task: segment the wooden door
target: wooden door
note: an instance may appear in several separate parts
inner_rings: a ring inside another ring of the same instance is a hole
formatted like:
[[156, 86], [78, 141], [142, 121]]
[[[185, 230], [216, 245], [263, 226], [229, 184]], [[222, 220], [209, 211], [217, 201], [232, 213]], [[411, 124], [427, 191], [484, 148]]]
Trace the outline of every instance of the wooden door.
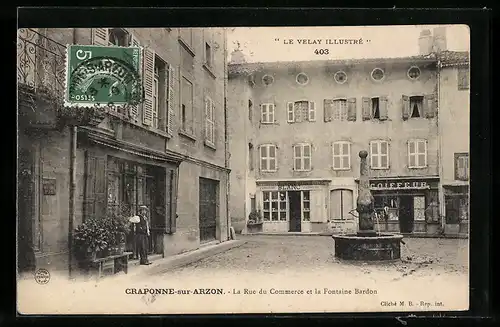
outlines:
[[199, 183], [199, 220], [200, 238], [200, 242], [207, 242], [216, 239], [216, 226], [218, 202], [217, 203], [218, 195], [218, 181], [202, 178], [200, 178]]

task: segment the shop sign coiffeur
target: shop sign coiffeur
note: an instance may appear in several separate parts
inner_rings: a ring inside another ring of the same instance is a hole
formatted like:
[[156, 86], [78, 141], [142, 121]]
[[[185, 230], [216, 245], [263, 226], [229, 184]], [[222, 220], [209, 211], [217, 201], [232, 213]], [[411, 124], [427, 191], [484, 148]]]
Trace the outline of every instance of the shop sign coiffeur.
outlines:
[[373, 190], [386, 190], [407, 189], [428, 189], [431, 187], [430, 186], [427, 182], [423, 181], [397, 181], [387, 182], [383, 181], [385, 182], [372, 182], [370, 185], [370, 189]]

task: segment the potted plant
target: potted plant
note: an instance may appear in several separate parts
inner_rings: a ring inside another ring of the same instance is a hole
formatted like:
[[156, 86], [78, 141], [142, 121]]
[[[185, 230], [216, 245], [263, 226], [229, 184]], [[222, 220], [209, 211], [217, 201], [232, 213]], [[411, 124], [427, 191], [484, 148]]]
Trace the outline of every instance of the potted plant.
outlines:
[[112, 250], [113, 254], [121, 254], [125, 251], [126, 243], [126, 235], [129, 231], [129, 224], [127, 219], [123, 215], [119, 214], [112, 214], [109, 218], [109, 226], [111, 237], [111, 243], [110, 243]]
[[262, 227], [262, 216], [260, 210], [253, 210], [249, 215], [247, 223], [248, 232], [253, 233], [251, 232], [256, 232], [261, 231]]
[[76, 228], [73, 234], [74, 245], [76, 257], [81, 261], [94, 260], [98, 257], [105, 257], [108, 251], [111, 239], [111, 236], [106, 219], [93, 218], [87, 218], [84, 223], [83, 223]]

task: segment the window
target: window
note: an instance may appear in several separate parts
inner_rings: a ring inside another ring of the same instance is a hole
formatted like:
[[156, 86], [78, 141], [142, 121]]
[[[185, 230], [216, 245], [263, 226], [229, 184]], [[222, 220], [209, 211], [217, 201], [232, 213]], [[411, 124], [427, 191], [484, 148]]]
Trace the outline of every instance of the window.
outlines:
[[460, 67], [457, 72], [458, 86], [458, 90], [468, 90], [469, 88], [469, 68], [467, 67]]
[[426, 220], [425, 219], [425, 208], [426, 210], [425, 201], [425, 197], [423, 196], [414, 196], [413, 199], [414, 219], [420, 221]]
[[310, 202], [310, 191], [302, 191], [302, 215], [303, 221], [310, 221], [310, 207], [311, 209]]
[[388, 96], [382, 96], [378, 97], [362, 97], [362, 117], [363, 121], [371, 120], [375, 120], [384, 121], [389, 119], [388, 114]]
[[209, 97], [206, 97], [205, 102], [205, 141], [212, 145], [216, 144], [215, 143], [215, 120], [214, 115], [215, 117], [215, 104], [213, 100]]
[[427, 142], [424, 140], [410, 140], [408, 143], [408, 161], [409, 159], [408, 166], [410, 168], [425, 168], [427, 165]]
[[277, 170], [277, 159], [276, 146], [274, 145], [268, 144], [266, 145], [261, 145], [260, 150], [260, 167], [261, 171], [268, 171], [272, 172]]
[[389, 145], [387, 141], [383, 141], [379, 140], [380, 141], [374, 141], [370, 142], [370, 163], [371, 169], [389, 169]]
[[461, 180], [465, 181], [469, 180], [469, 157], [468, 153], [455, 153], [455, 179], [457, 180]]
[[250, 170], [252, 171], [254, 168], [254, 148], [252, 143], [249, 143], [248, 146], [248, 150], [249, 154], [248, 159], [249, 160], [248, 165]]
[[379, 68], [375, 68], [372, 72], [371, 74], [371, 78], [375, 81], [382, 81], [384, 79], [385, 75], [383, 70]]
[[192, 28], [180, 28], [180, 35], [182, 39], [187, 45], [192, 46], [193, 36], [193, 32]]
[[420, 69], [416, 66], [411, 66], [413, 67], [410, 67], [407, 73], [408, 77], [410, 80], [414, 80], [418, 79], [421, 73]]
[[353, 219], [354, 217], [350, 213], [353, 209], [353, 194], [352, 190], [344, 189], [337, 189], [330, 192], [330, 219], [334, 220], [338, 220]]
[[274, 111], [275, 105], [270, 103], [266, 103], [261, 105], [261, 123], [272, 124], [274, 123]]
[[212, 67], [212, 51], [211, 47], [209, 43], [205, 43], [205, 62], [207, 66]]
[[128, 32], [125, 30], [121, 28], [111, 28], [108, 30], [109, 40], [109, 45], [112, 45], [125, 47], [129, 46], [129, 42], [130, 37]]
[[294, 146], [294, 170], [297, 171], [307, 171], [311, 170], [311, 145], [309, 144], [298, 144]]
[[291, 123], [298, 122], [307, 121], [311, 121], [311, 122], [316, 120], [316, 110], [315, 103], [311, 101], [297, 101], [295, 102], [289, 102], [287, 105], [287, 122]]
[[267, 86], [272, 85], [274, 81], [274, 77], [270, 75], [264, 75], [262, 79], [263, 84]]
[[304, 73], [299, 73], [296, 77], [296, 82], [301, 85], [306, 85], [309, 81], [309, 80], [308, 76]]
[[263, 221], [286, 221], [287, 217], [286, 218], [287, 201], [286, 196], [286, 192], [272, 192], [265, 191], [263, 194]]
[[424, 97], [422, 96], [412, 96], [409, 98], [410, 104], [410, 118], [420, 118], [424, 117], [423, 112], [423, 101]]
[[253, 111], [253, 104], [252, 100], [249, 99], [248, 102], [248, 117], [249, 121], [252, 121]]
[[371, 98], [371, 114], [373, 119], [380, 119], [380, 104], [378, 96], [373, 98]]
[[333, 143], [333, 170], [351, 170], [350, 153], [350, 143], [343, 141]]
[[337, 100], [333, 100], [333, 120], [345, 121], [348, 117], [348, 109], [347, 100], [345, 99], [335, 99]]
[[181, 109], [181, 129], [185, 132], [192, 135], [194, 133], [193, 128], [193, 84], [185, 77], [183, 77], [181, 87], [182, 100]]
[[334, 80], [339, 84], [343, 84], [347, 81], [347, 77], [346, 73], [342, 71], [339, 71], [334, 74]]

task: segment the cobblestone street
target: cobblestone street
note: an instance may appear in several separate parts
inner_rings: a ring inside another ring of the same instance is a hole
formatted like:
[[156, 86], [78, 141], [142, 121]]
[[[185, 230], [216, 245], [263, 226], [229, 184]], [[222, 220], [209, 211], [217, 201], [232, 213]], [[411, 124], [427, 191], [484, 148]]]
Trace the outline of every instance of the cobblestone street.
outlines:
[[205, 259], [168, 273], [174, 275], [183, 275], [207, 273], [229, 269], [233, 272], [249, 272], [263, 274], [276, 274], [281, 272], [294, 273], [309, 272], [328, 273], [343, 269], [360, 273], [386, 272], [386, 277], [391, 276], [395, 279], [412, 274], [418, 276], [433, 275], [438, 276], [442, 274], [467, 275], [468, 269], [468, 240], [463, 239], [409, 238], [403, 239], [406, 244], [402, 246], [402, 258], [401, 262], [376, 264], [350, 263], [342, 263], [333, 257], [333, 241], [330, 237], [320, 236], [240, 236], [237, 238], [248, 241], [244, 245]]

